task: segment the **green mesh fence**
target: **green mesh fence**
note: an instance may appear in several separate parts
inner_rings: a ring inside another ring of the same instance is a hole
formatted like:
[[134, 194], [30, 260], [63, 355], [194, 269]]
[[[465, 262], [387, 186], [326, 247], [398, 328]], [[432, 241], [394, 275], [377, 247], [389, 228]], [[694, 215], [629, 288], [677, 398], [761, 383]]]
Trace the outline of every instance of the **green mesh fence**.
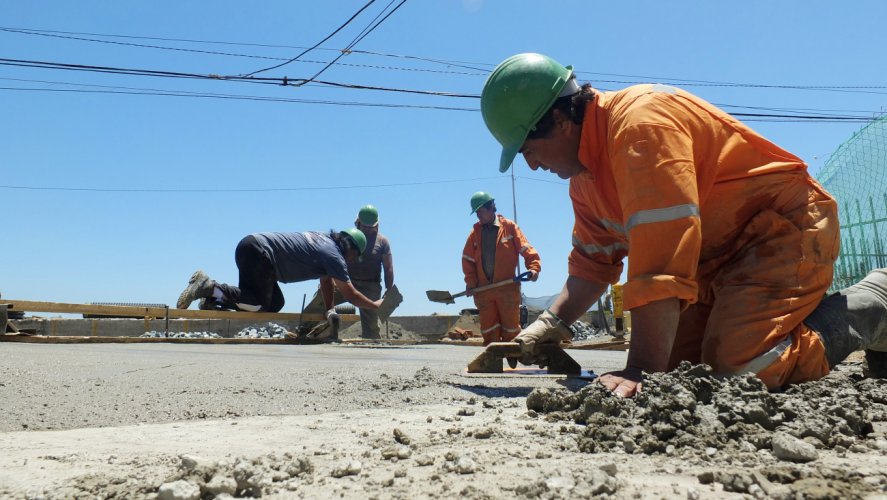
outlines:
[[840, 289], [858, 281], [872, 269], [887, 267], [887, 114], [877, 119], [857, 132], [831, 155], [816, 178], [838, 200], [841, 231], [841, 252], [836, 265], [832, 289]]

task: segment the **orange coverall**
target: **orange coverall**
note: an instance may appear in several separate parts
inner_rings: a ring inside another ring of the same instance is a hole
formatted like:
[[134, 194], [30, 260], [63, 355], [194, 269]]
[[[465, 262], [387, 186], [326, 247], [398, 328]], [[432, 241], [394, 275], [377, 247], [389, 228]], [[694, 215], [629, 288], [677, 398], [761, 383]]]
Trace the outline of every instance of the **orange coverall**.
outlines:
[[[523, 256], [525, 267], [537, 273], [541, 271], [541, 260], [537, 252], [529, 243], [517, 224], [501, 215], [497, 215], [499, 226], [495, 255], [495, 262], [492, 280], [488, 280], [483, 270], [481, 242], [482, 226], [480, 222], [475, 223], [463, 250], [462, 265], [466, 286], [471, 289], [514, 278], [519, 256]], [[520, 282], [515, 282], [473, 294], [480, 318], [480, 326], [485, 345], [492, 342], [509, 341], [516, 337], [520, 331]]]
[[624, 308], [628, 310], [662, 299], [679, 298], [682, 311], [668, 368], [683, 360], [708, 363], [719, 373], [755, 373], [771, 388], [820, 378], [830, 371], [822, 343], [817, 334], [802, 322], [820, 302], [831, 282], [834, 263], [839, 253], [839, 232], [836, 201], [807, 173], [805, 164], [716, 107], [684, 91], [662, 85], [637, 85], [620, 91], [599, 93], [586, 109], [578, 155], [587, 171], [571, 179], [570, 192], [575, 214], [572, 251], [569, 258], [569, 274], [596, 283], [616, 283], [622, 272], [622, 259], [628, 257], [628, 279], [624, 289]]

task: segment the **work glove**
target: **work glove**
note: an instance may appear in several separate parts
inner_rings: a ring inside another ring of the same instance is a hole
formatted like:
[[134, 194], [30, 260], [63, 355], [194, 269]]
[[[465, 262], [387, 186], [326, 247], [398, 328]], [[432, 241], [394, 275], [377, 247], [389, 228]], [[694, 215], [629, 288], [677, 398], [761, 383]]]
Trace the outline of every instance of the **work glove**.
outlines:
[[550, 311], [546, 309], [536, 320], [525, 328], [513, 341], [521, 345], [522, 356], [520, 362], [526, 365], [534, 365], [547, 366], [547, 360], [540, 358], [537, 351], [537, 345], [547, 343], [558, 343], [572, 340], [573, 336], [572, 332], [567, 325]]
[[336, 313], [334, 307], [325, 312], [326, 322], [324, 323], [320, 323], [310, 330], [306, 337], [317, 340], [324, 339], [338, 339], [340, 320], [338, 313]]

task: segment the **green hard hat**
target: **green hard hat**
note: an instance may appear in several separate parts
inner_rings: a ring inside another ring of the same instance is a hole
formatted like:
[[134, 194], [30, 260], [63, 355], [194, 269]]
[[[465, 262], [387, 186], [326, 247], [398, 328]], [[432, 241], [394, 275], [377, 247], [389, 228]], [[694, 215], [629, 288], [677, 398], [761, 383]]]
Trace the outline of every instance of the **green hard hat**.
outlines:
[[473, 194], [470, 201], [472, 210], [471, 209], [470, 215], [475, 213], [479, 208], [488, 202], [494, 201], [493, 196], [486, 192], [480, 191]]
[[366, 237], [363, 232], [356, 228], [347, 228], [339, 232], [342, 234], [348, 236], [355, 245], [359, 251], [359, 255], [363, 255], [367, 246], [367, 242]]
[[544, 55], [532, 53], [523, 53], [510, 57], [498, 65], [489, 76], [484, 86], [481, 97], [481, 109], [483, 118], [487, 127], [502, 147], [499, 170], [503, 172], [507, 171], [531, 130], [555, 101], [565, 90], [570, 91], [566, 95], [570, 95], [579, 89], [574, 84], [568, 87], [567, 84], [573, 76], [572, 66], [564, 66]]
[[360, 223], [365, 226], [374, 226], [378, 225], [379, 219], [378, 210], [372, 205], [368, 204], [360, 208], [358, 215], [358, 219]]

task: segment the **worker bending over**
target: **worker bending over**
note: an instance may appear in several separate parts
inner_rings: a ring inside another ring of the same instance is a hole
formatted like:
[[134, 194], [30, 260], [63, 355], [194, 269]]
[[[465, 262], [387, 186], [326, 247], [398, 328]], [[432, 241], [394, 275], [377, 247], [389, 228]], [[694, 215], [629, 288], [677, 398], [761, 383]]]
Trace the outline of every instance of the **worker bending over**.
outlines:
[[191, 277], [187, 286], [180, 295], [177, 302], [177, 308], [186, 310], [194, 300], [201, 299], [200, 309], [226, 309], [256, 312], [279, 312], [283, 307], [285, 301], [278, 282], [287, 283], [297, 282], [320, 278], [322, 295], [328, 321], [334, 338], [338, 335], [339, 318], [334, 309], [333, 286], [337, 288], [348, 301], [361, 308], [378, 309], [382, 300], [371, 300], [357, 290], [351, 282], [347, 269], [347, 262], [356, 261], [366, 248], [366, 239], [363, 233], [354, 227], [338, 232], [279, 232], [250, 234], [241, 240], [235, 249], [235, 260], [239, 273], [239, 285], [235, 286], [212, 281], [202, 270], [196, 271]]
[[520, 54], [503, 61], [490, 75], [482, 92], [481, 109], [487, 127], [502, 146], [499, 171], [506, 171], [519, 152], [532, 170], [543, 169], [569, 181], [575, 220], [566, 284], [551, 307], [515, 339], [522, 344], [525, 362], [538, 361], [535, 344], [571, 339], [569, 326], [622, 274], [622, 262], [627, 256], [629, 264], [624, 292], [624, 308], [632, 312], [632, 335], [626, 369], [601, 376], [600, 381], [618, 395], [631, 397], [640, 387], [643, 372], [668, 371], [684, 360], [709, 364], [719, 373], [755, 373], [770, 389], [820, 378], [855, 349], [865, 349], [871, 374], [887, 375], [887, 271], [877, 269], [858, 284], [822, 300], [831, 282], [840, 243], [836, 201], [808, 174], [805, 163], [709, 103], [682, 90], [664, 85], [636, 85], [616, 92], [599, 92], [588, 84], [578, 85], [573, 70], [541, 54]]

